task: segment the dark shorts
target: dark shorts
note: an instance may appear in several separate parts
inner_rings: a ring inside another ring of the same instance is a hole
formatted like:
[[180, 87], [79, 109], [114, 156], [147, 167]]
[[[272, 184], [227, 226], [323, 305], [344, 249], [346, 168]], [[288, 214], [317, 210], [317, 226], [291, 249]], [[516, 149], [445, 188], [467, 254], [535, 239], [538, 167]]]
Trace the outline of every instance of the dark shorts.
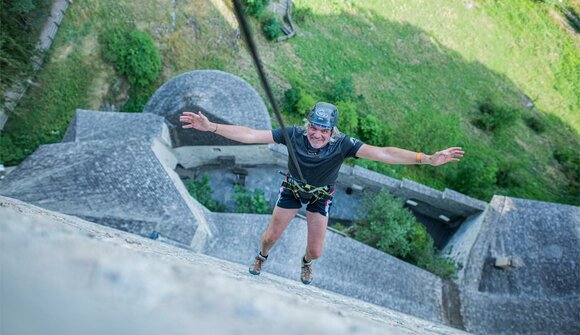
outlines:
[[[297, 209], [301, 208], [303, 204], [300, 200], [295, 197], [291, 190], [281, 186], [276, 206], [286, 209]], [[320, 199], [312, 203], [308, 202], [306, 210], [310, 212], [319, 213], [324, 216], [328, 216], [330, 208], [332, 205], [332, 200], [326, 200]], [[330, 191], [331, 195], [334, 191], [334, 188]]]

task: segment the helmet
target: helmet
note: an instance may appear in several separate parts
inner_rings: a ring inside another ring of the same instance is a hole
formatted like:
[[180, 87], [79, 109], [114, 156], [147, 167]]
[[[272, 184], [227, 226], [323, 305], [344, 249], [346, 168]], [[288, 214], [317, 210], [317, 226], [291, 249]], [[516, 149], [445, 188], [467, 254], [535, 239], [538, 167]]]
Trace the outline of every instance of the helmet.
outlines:
[[337, 107], [331, 104], [323, 102], [319, 102], [314, 106], [309, 114], [308, 118], [308, 122], [313, 125], [316, 126], [329, 129], [333, 129], [337, 125], [338, 121], [338, 111]]

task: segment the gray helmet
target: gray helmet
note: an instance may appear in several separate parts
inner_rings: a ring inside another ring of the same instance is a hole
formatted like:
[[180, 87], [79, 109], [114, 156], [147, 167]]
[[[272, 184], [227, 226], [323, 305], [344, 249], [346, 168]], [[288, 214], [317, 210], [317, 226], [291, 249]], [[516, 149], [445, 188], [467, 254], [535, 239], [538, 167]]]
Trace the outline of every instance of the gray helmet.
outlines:
[[308, 117], [308, 122], [313, 125], [316, 126], [329, 129], [333, 129], [337, 125], [338, 121], [338, 111], [337, 107], [331, 104], [323, 102], [318, 102], [312, 109]]

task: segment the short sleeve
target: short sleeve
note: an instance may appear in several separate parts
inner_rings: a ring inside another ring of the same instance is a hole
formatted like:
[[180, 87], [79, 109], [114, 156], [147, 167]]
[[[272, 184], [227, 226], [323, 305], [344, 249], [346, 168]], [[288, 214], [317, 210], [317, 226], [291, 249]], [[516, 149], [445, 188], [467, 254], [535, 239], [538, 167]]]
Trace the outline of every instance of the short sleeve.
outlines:
[[[275, 143], [282, 144], [286, 145], [286, 144], [282, 128], [279, 128], [272, 130], [272, 136]], [[296, 127], [287, 127], [285, 128], [290, 137], [293, 135]]]
[[360, 148], [364, 143], [361, 141], [355, 138], [351, 138], [351, 137], [345, 135], [345, 139], [342, 141], [342, 145], [341, 150], [344, 155], [345, 158], [350, 157], [355, 157], [356, 159], [356, 154]]

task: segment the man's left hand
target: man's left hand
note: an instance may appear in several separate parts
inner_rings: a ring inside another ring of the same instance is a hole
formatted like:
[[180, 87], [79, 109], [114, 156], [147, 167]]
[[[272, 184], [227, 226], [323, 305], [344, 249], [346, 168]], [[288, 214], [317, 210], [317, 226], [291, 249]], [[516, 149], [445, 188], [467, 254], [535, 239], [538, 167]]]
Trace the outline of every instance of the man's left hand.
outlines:
[[453, 147], [440, 151], [436, 152], [435, 154], [431, 155], [429, 162], [432, 166], [437, 166], [445, 164], [451, 162], [455, 162], [459, 161], [459, 158], [463, 157], [464, 153], [460, 147]]

